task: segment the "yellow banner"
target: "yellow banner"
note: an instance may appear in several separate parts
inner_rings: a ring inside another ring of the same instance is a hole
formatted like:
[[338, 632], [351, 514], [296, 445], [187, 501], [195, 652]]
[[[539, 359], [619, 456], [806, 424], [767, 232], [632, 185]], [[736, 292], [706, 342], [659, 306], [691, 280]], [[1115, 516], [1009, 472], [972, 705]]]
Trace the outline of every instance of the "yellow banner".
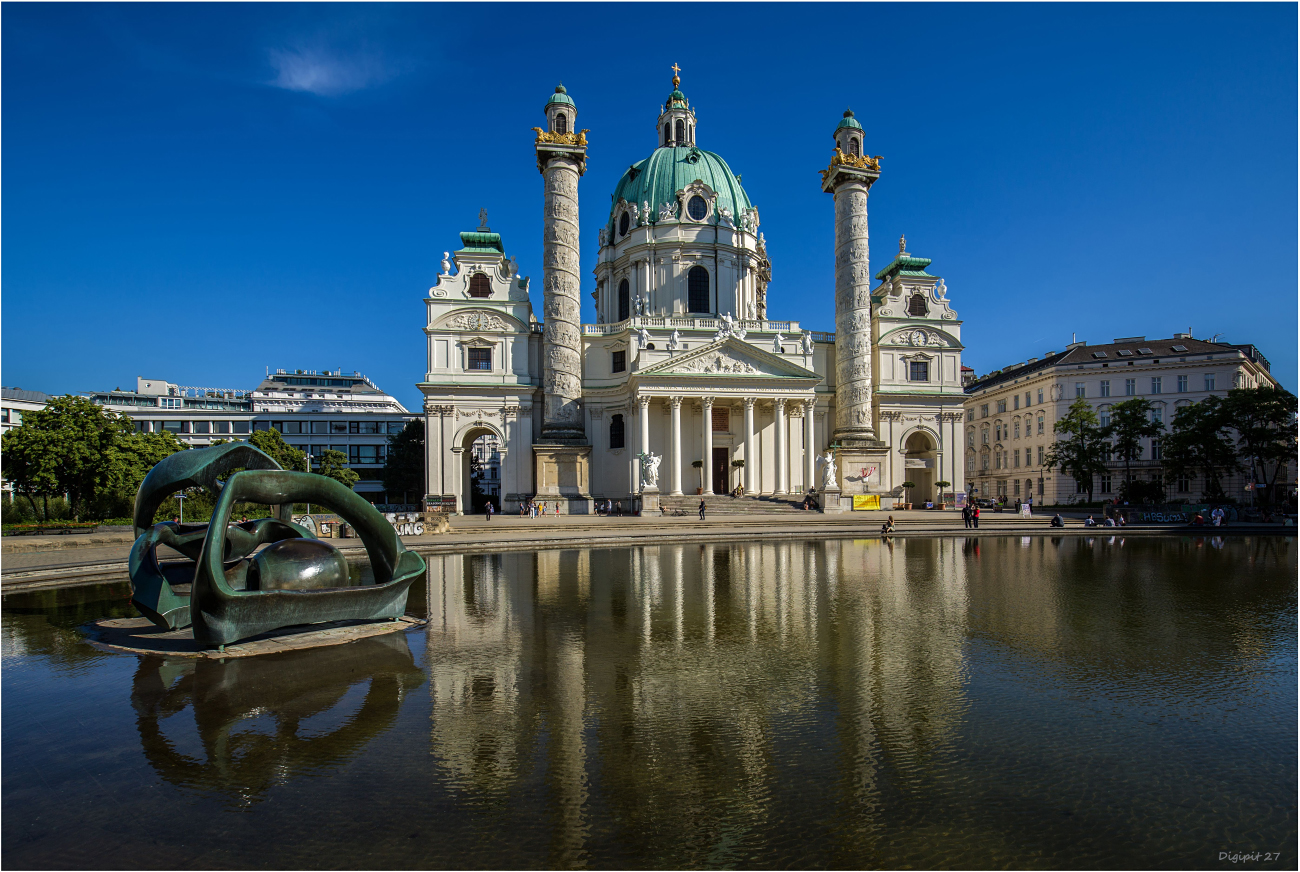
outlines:
[[880, 496], [877, 494], [858, 494], [853, 496], [853, 510], [880, 510]]

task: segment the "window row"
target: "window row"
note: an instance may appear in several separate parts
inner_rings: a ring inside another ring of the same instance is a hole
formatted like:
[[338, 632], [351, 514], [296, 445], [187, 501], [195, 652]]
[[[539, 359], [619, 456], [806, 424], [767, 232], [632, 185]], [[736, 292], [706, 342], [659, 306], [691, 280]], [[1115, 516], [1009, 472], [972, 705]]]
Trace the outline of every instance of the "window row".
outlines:
[[[1139, 396], [1139, 378], [1125, 378], [1123, 382], [1123, 396]], [[1149, 395], [1157, 395], [1164, 393], [1164, 376], [1154, 376], [1149, 378]], [[1176, 393], [1187, 393], [1190, 389], [1190, 378], [1186, 375], [1178, 375], [1176, 379]], [[1105, 398], [1112, 396], [1111, 380], [1105, 379], [1098, 382], [1098, 396]], [[1216, 390], [1217, 382], [1216, 374], [1203, 374], [1204, 391], [1211, 392]], [[1075, 382], [1075, 398], [1087, 397], [1087, 382]]]
[[219, 435], [247, 435], [250, 431], [249, 421], [190, 421], [171, 420], [167, 421], [135, 421], [137, 432], [169, 432], [175, 434]]
[[296, 444], [290, 443], [291, 447], [310, 455], [312, 459], [313, 466], [318, 466], [325, 451], [330, 450], [339, 452], [347, 456], [349, 464], [373, 464], [386, 462], [387, 446], [382, 444], [374, 445], [318, 444]]
[[404, 421], [256, 421], [253, 426], [255, 430], [275, 429], [283, 435], [299, 435], [352, 434], [369, 435], [392, 434], [400, 433], [406, 425]]

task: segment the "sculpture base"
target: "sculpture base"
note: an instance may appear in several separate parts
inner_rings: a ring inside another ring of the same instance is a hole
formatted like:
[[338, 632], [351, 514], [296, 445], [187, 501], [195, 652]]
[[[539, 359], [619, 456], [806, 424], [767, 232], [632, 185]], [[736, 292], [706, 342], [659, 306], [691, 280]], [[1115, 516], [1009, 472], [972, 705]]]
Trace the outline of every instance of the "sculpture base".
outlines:
[[839, 488], [829, 488], [822, 491], [820, 495], [821, 499], [821, 512], [827, 514], [835, 514], [842, 513], [851, 509], [851, 497], [847, 499], [849, 506], [845, 507], [845, 501]]
[[403, 631], [425, 625], [424, 620], [407, 616], [394, 620], [364, 621], [340, 621], [285, 628], [227, 645], [223, 652], [195, 641], [190, 627], [174, 630], [163, 630], [145, 618], [127, 618], [103, 619], [91, 625], [88, 642], [96, 648], [112, 652], [182, 658], [202, 658], [225, 659], [344, 644], [368, 637]]
[[[885, 477], [889, 468], [889, 446], [882, 441], [874, 439], [850, 439], [840, 443], [837, 452], [839, 488], [846, 496], [851, 508], [851, 494], [882, 494], [882, 499], [894, 482], [886, 482]], [[862, 472], [865, 468], [868, 474], [864, 477]]]
[[661, 511], [660, 492], [657, 487], [643, 487], [641, 494], [641, 513], [643, 516], [653, 513], [657, 513]]
[[557, 505], [561, 514], [592, 514], [592, 499], [590, 491], [590, 470], [591, 448], [590, 444], [577, 444], [566, 442], [548, 442], [533, 444], [535, 463], [535, 499]]

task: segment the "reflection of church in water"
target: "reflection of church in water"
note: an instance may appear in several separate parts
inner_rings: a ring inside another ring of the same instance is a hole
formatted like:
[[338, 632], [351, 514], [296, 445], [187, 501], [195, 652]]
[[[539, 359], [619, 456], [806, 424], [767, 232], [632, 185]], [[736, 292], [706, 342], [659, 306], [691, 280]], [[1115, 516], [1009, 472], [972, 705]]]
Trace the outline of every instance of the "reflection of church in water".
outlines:
[[766, 294], [773, 270], [757, 209], [724, 159], [697, 145], [696, 116], [676, 78], [657, 120], [655, 149], [626, 170], [615, 186], [609, 216], [593, 237], [598, 246], [594, 288], [596, 324], [582, 324], [578, 187], [586, 168], [587, 130], [578, 130], [575, 101], [559, 86], [545, 105], [546, 128], [535, 128], [537, 164], [544, 180], [543, 319], [538, 321], [529, 299], [529, 282], [481, 213], [479, 229], [461, 233], [461, 248], [447, 257], [426, 301], [427, 371], [423, 380], [429, 502], [465, 509], [470, 491], [469, 457], [476, 440], [486, 436], [499, 441], [501, 509], [513, 512], [521, 499], [538, 497], [573, 513], [590, 512], [591, 500], [643, 496], [649, 507], [661, 496], [725, 493], [740, 485], [748, 495], [792, 496], [822, 489], [828, 511], [840, 510], [853, 494], [875, 493], [887, 508], [910, 480], [916, 502], [935, 497], [939, 480], [964, 489], [958, 440], [962, 398], [960, 322], [950, 306], [944, 281], [925, 271], [931, 260], [900, 251], [872, 280], [868, 250], [867, 192], [880, 175], [879, 159], [865, 154], [864, 129], [848, 111], [834, 129], [834, 149], [820, 186], [834, 198], [835, 289], [835, 333], [817, 333], [769, 314]]
[[[696, 868], [730, 831], [761, 844], [760, 829], [789, 827], [792, 811], [773, 797], [796, 784], [776, 768], [774, 746], [796, 735], [816, 734], [822, 742], [801, 756], [807, 766], [827, 766], [829, 778], [808, 807], [827, 815], [827, 803], [853, 807], [878, 805], [882, 779], [905, 780], [913, 762], [942, 756], [959, 735], [965, 703], [966, 558], [960, 540], [899, 541], [895, 546], [874, 540], [726, 545], [671, 545], [612, 550], [431, 556], [428, 592], [428, 668], [433, 756], [451, 783], [469, 796], [530, 795], [551, 826], [549, 866], [564, 867], [583, 856]], [[856, 813], [865, 830], [879, 824]], [[721, 817], [704, 804], [730, 809]]]

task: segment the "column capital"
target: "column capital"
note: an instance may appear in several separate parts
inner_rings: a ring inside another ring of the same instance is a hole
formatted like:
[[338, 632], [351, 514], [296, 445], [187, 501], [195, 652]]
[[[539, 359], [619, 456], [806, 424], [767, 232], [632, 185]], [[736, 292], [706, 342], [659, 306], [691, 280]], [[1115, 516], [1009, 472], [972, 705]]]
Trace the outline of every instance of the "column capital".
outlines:
[[638, 396], [637, 399], [640, 409], [643, 411], [647, 410], [651, 399], [649, 396]]
[[706, 411], [711, 410], [714, 403], [714, 397], [711, 395], [705, 395], [701, 397], [701, 402], [702, 406]]
[[669, 399], [673, 409], [679, 409], [683, 401], [683, 397], [679, 396], [673, 396], [669, 398]]
[[810, 414], [815, 410], [816, 403], [816, 399], [806, 399], [802, 401], [803, 408]]
[[752, 410], [758, 399], [754, 397], [745, 397], [743, 401], [746, 410]]

